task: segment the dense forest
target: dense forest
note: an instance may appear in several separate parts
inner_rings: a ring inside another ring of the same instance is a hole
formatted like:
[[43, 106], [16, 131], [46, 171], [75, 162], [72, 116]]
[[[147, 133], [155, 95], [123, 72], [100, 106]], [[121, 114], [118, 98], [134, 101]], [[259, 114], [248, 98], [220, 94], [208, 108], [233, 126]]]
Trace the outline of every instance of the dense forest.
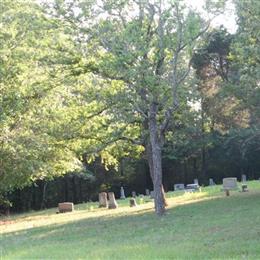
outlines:
[[173, 190], [175, 183], [192, 183], [196, 177], [201, 185], [209, 185], [209, 178], [220, 184], [223, 177], [233, 176], [239, 179], [243, 173], [250, 179], [260, 178], [260, 18], [260, 0], [233, 0], [236, 15], [237, 29], [235, 33], [230, 34], [224, 26], [214, 27], [211, 22], [225, 9], [224, 1], [207, 1], [204, 7], [208, 17], [187, 6], [184, 1], [136, 0], [74, 0], [24, 1], [0, 0], [0, 203], [2, 208], [11, 207], [11, 211], [23, 211], [56, 206], [58, 202], [69, 201], [76, 203], [97, 200], [99, 191], [113, 191], [119, 198], [121, 185], [128, 196], [133, 191], [145, 195], [145, 189], [155, 190], [155, 210], [158, 215], [164, 214], [166, 204], [163, 191]]

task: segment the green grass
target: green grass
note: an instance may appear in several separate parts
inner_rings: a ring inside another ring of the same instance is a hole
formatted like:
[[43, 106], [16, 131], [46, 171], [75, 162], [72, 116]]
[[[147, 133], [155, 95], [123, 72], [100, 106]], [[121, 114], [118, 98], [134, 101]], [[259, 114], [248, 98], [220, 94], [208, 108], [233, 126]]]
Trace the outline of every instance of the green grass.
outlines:
[[225, 197], [219, 186], [203, 188], [202, 193], [186, 194], [180, 192], [167, 194], [169, 205], [167, 213], [164, 217], [158, 218], [153, 212], [153, 205], [148, 198], [144, 198], [147, 202], [135, 208], [128, 207], [128, 200], [119, 201], [120, 208], [113, 210], [98, 209], [96, 203], [76, 205], [76, 212], [64, 214], [55, 214], [56, 209], [17, 215], [10, 217], [3, 225], [3, 219], [0, 219], [0, 259], [260, 259], [260, 181], [248, 182], [250, 191], [245, 194], [237, 191], [231, 192], [231, 197]]

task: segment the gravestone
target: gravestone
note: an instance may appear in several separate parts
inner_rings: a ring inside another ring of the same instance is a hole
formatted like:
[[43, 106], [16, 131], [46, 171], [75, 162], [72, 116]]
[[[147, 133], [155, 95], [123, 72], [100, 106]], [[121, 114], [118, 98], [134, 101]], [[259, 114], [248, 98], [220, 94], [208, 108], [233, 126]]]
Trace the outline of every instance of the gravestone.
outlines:
[[242, 187], [242, 192], [248, 192], [249, 191], [248, 188], [247, 184], [243, 184]]
[[70, 202], [62, 202], [64, 203], [59, 203], [58, 205], [59, 213], [73, 212], [74, 210], [74, 204]]
[[146, 189], [145, 191], [147, 197], [148, 195], [149, 197], [150, 193], [149, 189]]
[[109, 199], [108, 204], [108, 208], [110, 209], [114, 209], [118, 207], [118, 205], [115, 199], [114, 193], [113, 192], [109, 192], [108, 195]]
[[233, 177], [229, 177], [231, 178], [223, 178], [223, 190], [236, 190], [238, 188], [237, 183], [237, 178]]
[[245, 174], [242, 174], [241, 177], [241, 182], [246, 182], [247, 180], [247, 178]]
[[131, 198], [129, 201], [130, 203], [130, 207], [136, 207], [137, 205], [135, 198]]
[[209, 180], [209, 186], [214, 186], [215, 184], [214, 180], [211, 178]]
[[126, 198], [125, 195], [124, 189], [121, 185], [120, 192], [120, 199], [125, 199]]
[[181, 183], [182, 184], [175, 184], [174, 187], [174, 191], [184, 190], [185, 189], [185, 185]]
[[200, 185], [199, 184], [199, 182], [197, 178], [195, 179], [194, 180], [194, 184]]
[[108, 207], [108, 203], [107, 194], [106, 192], [102, 192], [100, 193], [99, 194], [99, 207], [103, 207], [107, 208]]
[[201, 187], [197, 184], [193, 184], [195, 183], [191, 184], [187, 184], [185, 190], [185, 192], [190, 192], [201, 191], [200, 188]]
[[153, 199], [154, 199], [155, 195], [155, 193], [156, 192], [152, 191], [150, 193], [150, 198]]
[[134, 190], [132, 193], [132, 197], [135, 198], [136, 196], [136, 192]]

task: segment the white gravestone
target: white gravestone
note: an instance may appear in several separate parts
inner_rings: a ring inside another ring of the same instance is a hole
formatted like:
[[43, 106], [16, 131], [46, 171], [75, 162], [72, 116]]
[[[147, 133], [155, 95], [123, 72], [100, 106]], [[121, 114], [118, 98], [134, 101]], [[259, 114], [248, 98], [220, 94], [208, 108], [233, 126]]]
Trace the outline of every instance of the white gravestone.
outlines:
[[150, 194], [150, 193], [149, 189], [146, 189], [145, 192], [146, 192], [146, 196], [149, 196]]
[[215, 184], [214, 180], [211, 178], [209, 180], [209, 186], [214, 186]]
[[200, 185], [199, 184], [199, 182], [197, 178], [195, 179], [194, 180], [194, 184]]
[[190, 184], [186, 185], [186, 187], [185, 192], [190, 192], [201, 191], [200, 188], [201, 187], [197, 184]]
[[121, 185], [120, 192], [120, 199], [125, 199], [126, 198], [125, 195], [124, 189]]
[[236, 190], [238, 188], [237, 183], [237, 178], [233, 177], [229, 177], [231, 178], [223, 178], [223, 190]]
[[247, 180], [247, 178], [245, 174], [244, 173], [241, 177], [241, 181], [244, 182], [248, 181]]
[[175, 184], [174, 187], [174, 191], [183, 190], [185, 189], [185, 185], [183, 184]]

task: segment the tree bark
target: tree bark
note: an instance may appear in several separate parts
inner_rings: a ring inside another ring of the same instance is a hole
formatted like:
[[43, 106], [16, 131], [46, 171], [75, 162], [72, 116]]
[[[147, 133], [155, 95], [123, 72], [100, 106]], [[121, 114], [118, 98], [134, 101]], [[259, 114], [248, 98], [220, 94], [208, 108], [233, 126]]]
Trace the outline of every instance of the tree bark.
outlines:
[[[146, 154], [148, 162], [149, 167], [149, 171], [150, 175], [153, 185], [154, 185], [154, 174], [153, 161], [152, 156], [151, 145], [149, 144], [147, 145], [146, 146]], [[168, 205], [165, 195], [165, 193], [164, 188], [162, 183], [161, 188], [163, 196], [163, 200], [164, 200], [165, 207], [169, 206]]]
[[187, 164], [187, 160], [185, 159], [183, 163], [183, 171], [184, 175], [183, 173], [184, 177], [184, 184], [187, 184], [188, 180], [188, 173]]
[[68, 181], [69, 181], [67, 176], [64, 176], [64, 201], [67, 202], [69, 201], [69, 185]]
[[203, 144], [201, 152], [201, 170], [200, 177], [203, 183], [206, 179], [207, 169], [207, 161], [205, 139], [205, 111], [204, 113], [205, 108], [204, 101], [202, 101], [201, 118], [201, 129]]
[[197, 158], [195, 158], [197, 157], [193, 158], [193, 175], [196, 179], [197, 175]]
[[159, 133], [156, 119], [157, 109], [157, 105], [153, 102], [150, 107], [149, 126], [150, 151], [149, 166], [151, 166], [151, 175], [153, 180], [153, 184], [155, 197], [154, 196], [155, 207], [155, 211], [158, 216], [163, 215], [165, 212], [165, 199], [162, 184], [162, 158], [161, 145]]
[[73, 201], [76, 205], [78, 203], [78, 199], [77, 188], [77, 177], [78, 176], [74, 175], [72, 181], [72, 185], [73, 197]]
[[204, 145], [203, 145], [201, 153], [201, 158], [202, 162], [201, 167], [201, 179], [203, 183], [206, 179], [207, 171], [207, 160], [206, 149]]
[[42, 199], [40, 208], [43, 209], [47, 208], [46, 207], [46, 194], [47, 182], [43, 181], [42, 188]]

